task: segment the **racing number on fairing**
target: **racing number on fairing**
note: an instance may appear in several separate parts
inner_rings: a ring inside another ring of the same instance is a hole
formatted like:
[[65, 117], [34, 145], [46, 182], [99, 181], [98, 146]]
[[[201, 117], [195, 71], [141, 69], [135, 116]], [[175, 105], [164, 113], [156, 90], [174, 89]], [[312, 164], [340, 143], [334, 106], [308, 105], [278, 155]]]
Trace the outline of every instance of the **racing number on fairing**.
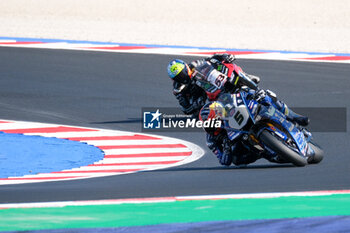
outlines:
[[217, 87], [221, 87], [223, 81], [225, 80], [225, 76], [223, 74], [219, 74], [215, 81], [215, 83]]
[[240, 130], [242, 128], [246, 125], [249, 119], [249, 113], [244, 103], [234, 108], [234, 113], [231, 113], [234, 115], [230, 115], [228, 123], [229, 123], [229, 127], [231, 128]]
[[225, 84], [226, 80], [226, 75], [214, 69], [213, 69], [208, 76], [208, 77], [207, 81], [216, 87], [216, 88], [221, 89], [221, 87]]
[[242, 115], [238, 110], [234, 116], [234, 118], [238, 124], [239, 125], [241, 125], [244, 119], [243, 115]]

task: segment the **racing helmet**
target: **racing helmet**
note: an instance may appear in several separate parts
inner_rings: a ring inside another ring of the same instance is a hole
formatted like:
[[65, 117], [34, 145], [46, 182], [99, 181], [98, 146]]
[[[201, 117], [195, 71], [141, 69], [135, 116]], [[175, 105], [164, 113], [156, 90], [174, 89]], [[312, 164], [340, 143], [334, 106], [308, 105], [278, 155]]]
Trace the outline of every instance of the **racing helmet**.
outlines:
[[[213, 120], [223, 120], [227, 114], [225, 109], [223, 105], [219, 102], [215, 101], [215, 102], [208, 103], [204, 105], [200, 111], [199, 115], [199, 119], [202, 121]], [[204, 130], [208, 133], [214, 133], [220, 130], [214, 127], [204, 127]]]
[[175, 81], [183, 84], [187, 84], [190, 82], [192, 73], [188, 65], [184, 61], [177, 59], [175, 59], [170, 62], [167, 68], [167, 71], [170, 78]]

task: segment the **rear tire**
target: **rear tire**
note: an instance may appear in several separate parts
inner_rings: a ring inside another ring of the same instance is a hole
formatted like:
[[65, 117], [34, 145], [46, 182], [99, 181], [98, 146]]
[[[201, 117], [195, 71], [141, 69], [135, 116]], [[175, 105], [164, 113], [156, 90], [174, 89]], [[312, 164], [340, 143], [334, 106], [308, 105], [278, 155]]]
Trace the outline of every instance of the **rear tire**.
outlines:
[[259, 139], [265, 145], [274, 151], [282, 158], [287, 161], [292, 163], [296, 166], [302, 167], [308, 164], [307, 159], [303, 157], [291, 149], [281, 141], [274, 136], [270, 131], [266, 130], [264, 130], [260, 135]]
[[312, 142], [311, 143], [310, 141], [309, 146], [311, 146], [315, 153], [315, 154], [312, 159], [313, 160], [308, 161], [309, 164], [316, 164], [322, 161], [324, 156], [324, 152], [323, 151], [319, 146]]

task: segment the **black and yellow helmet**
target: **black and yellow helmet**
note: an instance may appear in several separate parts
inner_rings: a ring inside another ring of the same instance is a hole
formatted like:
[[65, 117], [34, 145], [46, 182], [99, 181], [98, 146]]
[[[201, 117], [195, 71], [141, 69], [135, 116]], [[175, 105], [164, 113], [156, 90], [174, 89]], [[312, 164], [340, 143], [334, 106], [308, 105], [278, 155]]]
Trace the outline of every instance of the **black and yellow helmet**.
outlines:
[[187, 84], [190, 82], [192, 73], [188, 65], [183, 61], [178, 59], [174, 59], [176, 60], [171, 61], [168, 66], [167, 69], [168, 74], [171, 79], [177, 82], [179, 82], [183, 84]]

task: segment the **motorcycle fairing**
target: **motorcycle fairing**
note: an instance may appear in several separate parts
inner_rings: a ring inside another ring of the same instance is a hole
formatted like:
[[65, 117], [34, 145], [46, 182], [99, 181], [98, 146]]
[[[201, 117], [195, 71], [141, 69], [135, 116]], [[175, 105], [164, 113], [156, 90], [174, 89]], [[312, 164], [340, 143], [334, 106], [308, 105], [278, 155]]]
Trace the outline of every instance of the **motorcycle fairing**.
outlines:
[[228, 135], [229, 140], [232, 141], [242, 135], [244, 133], [241, 131], [228, 131], [227, 135]]
[[[280, 125], [289, 133], [296, 144], [300, 152], [305, 156], [307, 155], [308, 147], [307, 141], [302, 131], [301, 131], [292, 123], [286, 119], [286, 116], [271, 105], [269, 106], [262, 106], [261, 111], [260, 109], [259, 116], [263, 119], [268, 119]], [[280, 130], [275, 127], [270, 126], [265, 128], [273, 132], [279, 136], [284, 140], [288, 140], [288, 136], [285, 134]]]

